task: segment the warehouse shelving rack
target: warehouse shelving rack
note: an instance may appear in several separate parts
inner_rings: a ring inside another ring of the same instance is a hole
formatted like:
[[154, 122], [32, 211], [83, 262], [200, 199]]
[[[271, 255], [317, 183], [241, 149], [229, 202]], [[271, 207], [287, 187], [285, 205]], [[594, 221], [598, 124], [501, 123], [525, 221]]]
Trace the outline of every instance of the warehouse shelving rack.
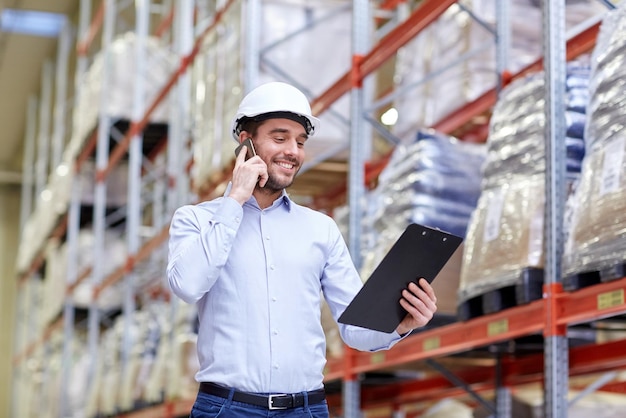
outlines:
[[[356, 374], [383, 369], [412, 361], [426, 359], [471, 349], [532, 334], [543, 333], [547, 338], [549, 348], [545, 371], [549, 379], [547, 402], [549, 410], [546, 416], [563, 416], [566, 405], [565, 395], [567, 388], [567, 350], [565, 332], [567, 326], [575, 323], [595, 320], [607, 315], [618, 315], [625, 311], [622, 282], [592, 290], [590, 295], [584, 292], [575, 295], [563, 293], [557, 280], [546, 287], [546, 297], [540, 302], [503, 313], [469, 322], [423, 333], [420, 337], [411, 337], [386, 354], [369, 354], [346, 350], [345, 358], [330, 362], [326, 373], [327, 380], [338, 379], [354, 382]], [[314, 102], [314, 109], [321, 112], [326, 104], [350, 89], [358, 89], [362, 79], [374, 70], [409, 39], [402, 36], [410, 32], [403, 24], [397, 33], [393, 33], [372, 49], [366, 57], [355, 54], [353, 69]], [[533, 63], [511, 78], [517, 78], [539, 70], [547, 63], [548, 74], [564, 74], [565, 59], [571, 59], [592, 49], [600, 24], [596, 22], [568, 41], [567, 54], [563, 47], [562, 56], [558, 54], [559, 37], [563, 37], [563, 29], [558, 33], [546, 32], [547, 53], [544, 58]], [[494, 88], [485, 93], [473, 102], [448, 115], [432, 127], [444, 133], [451, 133], [464, 127], [473, 117], [485, 114], [495, 103], [498, 91]], [[415, 22], [426, 22], [437, 17], [441, 7], [445, 10], [450, 4], [426, 1], [405, 21], [407, 26], [416, 28]], [[385, 389], [358, 392], [358, 387], [353, 386], [352, 400], [343, 399], [343, 404], [359, 403], [360, 395], [390, 403], [402, 401], [401, 393], [396, 386], [386, 392], [390, 396], [383, 396]], [[356, 180], [350, 180], [350, 189], [354, 189], [376, 177], [386, 162], [386, 158], [373, 165], [363, 181], [356, 175]], [[543, 16], [557, 15], [551, 19], [562, 19], [563, 10], [548, 4]], [[557, 204], [558, 197], [553, 197], [553, 213], [562, 213]], [[352, 252], [358, 248], [358, 237], [350, 240]], [[552, 120], [558, 119], [554, 109], [560, 109], [560, 103], [553, 103]], [[345, 194], [345, 185], [340, 185], [332, 194]], [[548, 237], [559, 238], [562, 234], [557, 230], [548, 233]], [[554, 138], [561, 127], [555, 126], [549, 136]], [[425, 381], [416, 392], [428, 387], [432, 382]], [[548, 20], [543, 27], [560, 27]], [[333, 201], [334, 195], [320, 197], [325, 201]], [[359, 208], [350, 207], [352, 215], [360, 213]], [[600, 360], [595, 367], [600, 370], [603, 364]], [[549, 317], [552, 322], [551, 326], [544, 325]], [[358, 229], [358, 223], [351, 223], [351, 228]], [[555, 226], [557, 222], [553, 219], [547, 225]], [[355, 416], [351, 410], [346, 412], [346, 416]], [[559, 257], [556, 252], [551, 258], [556, 261]], [[352, 195], [350, 202], [360, 201]], [[556, 181], [553, 190], [559, 190]], [[552, 278], [561, 274], [552, 272]], [[580, 312], [583, 305], [588, 310]], [[558, 93], [552, 93], [553, 97], [559, 97]], [[558, 162], [547, 166], [558, 166]], [[527, 321], [534, 317], [537, 321]], [[604, 306], [607, 300], [610, 307]], [[569, 317], [575, 313], [577, 318]], [[361, 166], [358, 161], [352, 161]]]
[[[431, 379], [375, 388], [360, 388], [357, 381], [358, 374], [416, 361], [437, 358], [537, 333], [556, 335], [569, 325], [626, 313], [624, 297], [626, 278], [570, 293], [564, 293], [557, 284], [549, 287], [545, 299], [499, 313], [415, 334], [384, 354], [358, 353], [347, 349], [344, 358], [329, 361], [326, 373], [326, 381], [340, 380], [345, 382], [343, 404], [347, 417], [358, 416], [360, 408], [382, 403], [403, 403], [438, 397], [431, 388], [439, 388], [449, 394], [460, 391], [444, 379]], [[357, 167], [363, 167], [364, 171], [355, 170], [350, 179], [350, 201], [355, 202], [362, 191], [361, 187], [376, 176], [384, 166], [386, 159], [372, 163], [365, 170], [366, 162], [359, 158], [358, 136], [363, 114], [363, 97], [359, 90], [364, 79], [372, 74], [402, 46], [456, 2], [424, 0], [415, 11], [368, 52], [366, 43], [355, 42], [353, 68], [313, 102], [314, 113], [319, 114], [329, 109], [331, 104], [350, 91], [353, 95], [352, 154]], [[105, 141], [96, 138], [109, 138], [107, 121], [101, 121], [98, 127], [103, 131], [89, 138], [77, 159], [75, 170], [96, 151], [101, 157], [98, 174], [100, 187], [111, 169], [129, 149], [136, 155], [137, 140], [147, 123], [147, 115], [181, 79], [183, 85], [186, 71], [198, 50], [201, 39], [214, 27], [210, 24], [191, 46], [189, 33], [185, 34], [186, 43], [179, 51], [182, 57], [180, 65], [153, 105], [147, 108], [140, 104], [133, 113], [133, 122], [123, 140], [109, 153], [95, 148], [105, 147]], [[622, 369], [625, 365], [619, 354], [626, 344], [620, 341], [614, 343], [571, 349], [569, 373], [579, 374], [612, 369]], [[101, 277], [100, 289], [126, 279], [138, 265], [167, 239], [167, 228], [164, 223], [161, 229], [148, 241], [140, 245], [136, 242], [129, 242], [131, 250], [125, 264], [106, 277]], [[496, 102], [497, 90], [493, 89], [444, 118], [432, 127], [448, 134], [466, 127], [471, 119], [488, 111]], [[502, 377], [505, 386], [543, 378], [548, 360], [538, 355], [521, 360], [504, 361]], [[102, 25], [111, 24], [113, 0], [106, 0], [96, 14], [92, 24], [88, 25], [89, 1], [82, 1], [79, 50], [83, 57]], [[69, 303], [62, 317], [50, 325], [15, 356], [14, 361], [18, 370], [37, 349], [46, 344], [52, 333], [63, 327], [65, 334], [70, 336], [73, 328], [72, 307]], [[120, 415], [125, 417], [158, 416], [174, 417], [188, 413], [191, 403], [190, 399], [164, 403], [151, 409]], [[592, 49], [599, 24], [595, 24], [568, 42], [567, 59]], [[68, 214], [60, 219], [51, 237], [67, 235], [70, 242], [75, 238], [78, 222], [77, 203], [73, 200]], [[485, 388], [493, 387], [497, 377], [494, 371], [470, 369], [459, 375], [467, 383], [482, 383]], [[354, 0], [355, 28], [353, 34], [355, 41], [363, 38], [363, 20], [369, 19], [366, 2]], [[181, 162], [179, 157], [170, 158], [168, 187], [171, 191], [180, 184]], [[93, 271], [88, 270], [69, 274], [66, 296]], [[20, 277], [20, 285], [37, 273], [44, 259], [38, 255], [27, 273]], [[171, 22], [172, 16], [189, 15], [189, 1], [178, 7], [188, 7], [165, 17], [159, 32]], [[518, 77], [541, 68], [544, 61], [539, 60], [512, 77]], [[358, 245], [358, 227], [351, 227], [351, 251]], [[213, 18], [216, 23], [222, 14], [233, 2], [227, 0]], [[173, 136], [171, 131], [168, 140], [168, 154], [173, 149], [180, 151], [184, 145], [172, 146]], [[548, 312], [554, 315], [552, 325], [547, 327], [545, 319]], [[90, 325], [91, 330], [96, 330], [97, 315], [92, 315]], [[97, 211], [103, 217], [104, 201], [100, 198]], [[402, 2], [389, 1], [380, 6], [391, 8]], [[563, 394], [558, 386], [549, 397], [556, 398]], [[127, 298], [127, 314], [134, 309], [133, 302]], [[247, 80], [254, 80], [254, 70], [248, 70]], [[92, 346], [98, 342], [95, 332], [91, 336]], [[340, 186], [334, 193], [345, 193], [346, 187]], [[171, 210], [179, 202], [167, 201]], [[547, 416], [563, 416], [561, 410]], [[358, 207], [352, 207], [351, 213], [358, 213]], [[179, 99], [183, 99], [184, 93], [181, 88]], [[185, 126], [179, 132], [184, 137]]]
[[[153, 145], [153, 152], [144, 158], [142, 139], [150, 131], [148, 119], [151, 113], [170, 90], [180, 89], [180, 98], [185, 89], [177, 87], [176, 82], [183, 83], [185, 70], [189, 63], [191, 45], [183, 39], [185, 31], [190, 31], [193, 26], [184, 21], [179, 23], [180, 32], [174, 35], [177, 45], [177, 51], [183, 58], [180, 65], [158, 97], [146, 108], [142, 80], [145, 69], [140, 67], [144, 62], [145, 46], [151, 10], [148, 2], [137, 2], [136, 7], [137, 42], [136, 51], [139, 57], [135, 77], [132, 121], [126, 125], [121, 141], [109, 152], [109, 143], [114, 129], [119, 127], [102, 111], [99, 116], [97, 126], [81, 146], [73, 167], [74, 173], [79, 173], [84, 162], [96, 152], [97, 177], [93, 213], [96, 253], [95, 264], [78, 273], [76, 263], [77, 237], [80, 219], [80, 208], [78, 182], [74, 179], [72, 199], [68, 212], [60, 216], [50, 238], [57, 238], [66, 235], [69, 249], [68, 266], [68, 276], [64, 314], [45, 328], [41, 335], [32, 337], [28, 345], [14, 357], [17, 373], [27, 364], [25, 360], [32, 356], [41, 346], [47, 345], [51, 335], [63, 326], [64, 335], [63, 372], [61, 388], [66, 387], [74, 326], [74, 308], [69, 298], [77, 285], [91, 275], [97, 284], [93, 297], [97, 302], [99, 293], [105, 288], [119, 282], [122, 278], [131, 285], [136, 265], [148, 258], [156, 247], [167, 238], [167, 219], [155, 208], [153, 228], [161, 228], [148, 240], [140, 244], [139, 237], [140, 191], [142, 172], [155, 167], [145, 162], [153, 162], [156, 156], [163, 148], [164, 138], [157, 138]], [[106, 206], [106, 178], [110, 171], [122, 158], [129, 149], [130, 184], [126, 222], [128, 255], [126, 263], [107, 276], [102, 273], [103, 253]], [[88, 51], [100, 28], [104, 24], [102, 40], [104, 59], [104, 70], [102, 91], [107, 92], [107, 73], [110, 62], [110, 45], [113, 39], [114, 25], [120, 18], [114, 0], [104, 0], [90, 25], [90, 0], [82, 0], [80, 11], [78, 54], [75, 90], [78, 97], [88, 62]], [[170, 207], [179, 205], [181, 197], [185, 197], [185, 185], [183, 181], [177, 185], [174, 179], [181, 178], [182, 162], [170, 159], [168, 168], [171, 181], [161, 181], [168, 186], [168, 196], [178, 197], [179, 201], [168, 202]], [[100, 313], [93, 302], [89, 310], [89, 344], [94, 362], [97, 357], [100, 318]], [[29, 268], [19, 279], [22, 285], [36, 274], [44, 261], [41, 248], [33, 259]], [[191, 21], [193, 11], [188, 0], [175, 3], [178, 20], [186, 18]], [[168, 139], [170, 146], [183, 143], [182, 136], [186, 127], [181, 125], [179, 130], [169, 129]], [[128, 318], [135, 308], [135, 298], [131, 291], [126, 291], [124, 303], [124, 313]], [[166, 189], [162, 188], [154, 201], [164, 200]], [[67, 400], [62, 399], [60, 415], [65, 416], [68, 412], [63, 410]], [[128, 353], [128, 332], [125, 332], [125, 352]], [[106, 108], [106, 97], [102, 94], [101, 109]], [[18, 306], [19, 315], [27, 311]], [[162, 24], [157, 32], [166, 29]], [[24, 170], [28, 170], [31, 165], [25, 164]], [[171, 20], [171, 12], [164, 22]], [[176, 107], [184, 111], [185, 106]]]

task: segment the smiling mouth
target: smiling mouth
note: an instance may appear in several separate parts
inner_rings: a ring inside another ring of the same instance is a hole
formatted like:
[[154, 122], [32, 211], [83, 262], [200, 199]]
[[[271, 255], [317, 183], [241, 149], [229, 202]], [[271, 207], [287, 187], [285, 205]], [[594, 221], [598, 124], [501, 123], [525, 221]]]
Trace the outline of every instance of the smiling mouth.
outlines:
[[285, 169], [291, 170], [294, 169], [295, 165], [296, 164], [291, 163], [281, 162], [277, 162], [276, 164], [281, 167]]

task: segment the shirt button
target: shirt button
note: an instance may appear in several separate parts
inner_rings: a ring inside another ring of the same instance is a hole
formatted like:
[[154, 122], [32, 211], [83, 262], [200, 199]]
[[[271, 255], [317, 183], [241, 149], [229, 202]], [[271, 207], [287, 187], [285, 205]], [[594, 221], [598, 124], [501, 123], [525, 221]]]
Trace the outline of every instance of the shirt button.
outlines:
[[274, 302], [278, 300], [277, 299], [276, 297], [272, 297], [272, 301]]
[[268, 236], [265, 237], [266, 240], [270, 240], [270, 237]]
[[238, 217], [236, 217], [235, 220], [236, 222], [240, 222], [240, 218]]
[[271, 270], [274, 270], [275, 268], [274, 264], [273, 266], [272, 264], [270, 267]]
[[272, 333], [274, 334], [272, 335], [278, 335], [278, 331], [276, 330], [275, 329]]
[[279, 367], [278, 364], [274, 364], [273, 368], [276, 369], [280, 368]]

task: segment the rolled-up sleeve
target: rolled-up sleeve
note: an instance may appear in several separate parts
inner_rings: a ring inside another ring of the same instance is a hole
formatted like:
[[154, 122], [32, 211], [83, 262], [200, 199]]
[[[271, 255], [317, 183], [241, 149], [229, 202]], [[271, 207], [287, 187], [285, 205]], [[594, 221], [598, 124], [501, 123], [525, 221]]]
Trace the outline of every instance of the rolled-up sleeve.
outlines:
[[188, 303], [195, 303], [212, 288], [226, 262], [243, 215], [243, 208], [235, 201], [227, 196], [214, 202], [209, 202], [194, 206], [190, 205], [179, 208], [173, 216], [169, 231], [169, 251], [167, 271], [168, 282], [173, 293]]

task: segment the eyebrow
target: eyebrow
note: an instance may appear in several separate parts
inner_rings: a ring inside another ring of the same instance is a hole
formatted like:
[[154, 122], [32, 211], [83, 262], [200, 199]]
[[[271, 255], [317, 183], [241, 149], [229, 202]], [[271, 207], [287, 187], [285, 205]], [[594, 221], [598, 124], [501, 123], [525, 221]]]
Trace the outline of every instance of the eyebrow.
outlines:
[[[290, 131], [289, 129], [281, 128], [275, 128], [271, 130], [270, 129], [269, 134], [280, 133], [289, 133]], [[303, 133], [299, 135], [298, 136], [306, 140], [309, 136], [305, 133]]]

